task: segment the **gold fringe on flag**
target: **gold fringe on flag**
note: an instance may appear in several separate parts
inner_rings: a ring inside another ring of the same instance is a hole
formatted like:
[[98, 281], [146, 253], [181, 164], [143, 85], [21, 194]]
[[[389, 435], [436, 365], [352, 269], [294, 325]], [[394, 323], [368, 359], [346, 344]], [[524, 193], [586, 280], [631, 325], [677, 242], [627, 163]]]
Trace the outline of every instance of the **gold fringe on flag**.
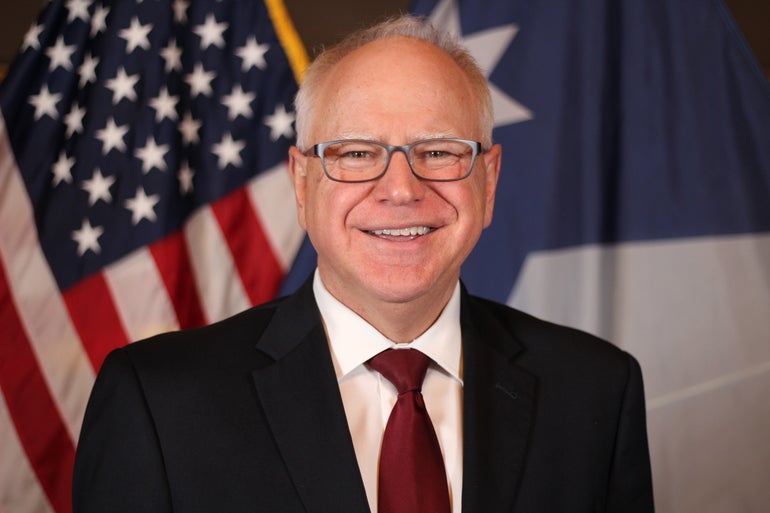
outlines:
[[281, 44], [288, 58], [289, 62], [298, 84], [300, 84], [304, 76], [304, 72], [309, 63], [309, 58], [305, 48], [296, 30], [283, 0], [264, 0]]

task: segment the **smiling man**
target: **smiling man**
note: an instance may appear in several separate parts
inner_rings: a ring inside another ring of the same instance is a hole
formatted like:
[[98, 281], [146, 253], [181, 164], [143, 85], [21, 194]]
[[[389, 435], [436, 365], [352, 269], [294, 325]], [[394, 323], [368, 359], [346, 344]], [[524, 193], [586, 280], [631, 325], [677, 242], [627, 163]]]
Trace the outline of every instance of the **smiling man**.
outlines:
[[206, 328], [164, 335], [112, 352], [101, 370], [87, 411], [77, 457], [74, 490], [75, 512], [195, 512], [199, 511], [440, 513], [459, 512], [651, 512], [653, 507], [640, 369], [632, 356], [590, 335], [544, 322], [510, 308], [469, 295], [460, 284], [460, 267], [491, 220], [502, 150], [491, 141], [493, 115], [487, 84], [472, 59], [453, 39], [406, 16], [362, 31], [323, 53], [309, 69], [297, 98], [298, 145], [288, 155], [300, 221], [318, 252], [318, 267], [313, 277], [294, 294]]
[[[318, 253], [318, 275], [331, 294], [395, 342], [411, 342], [435, 321], [457, 285], [461, 265], [492, 218], [495, 188], [500, 167], [500, 147], [491, 145], [490, 113], [482, 116], [489, 102], [482, 76], [474, 76], [473, 82], [451, 56], [431, 43], [401, 36], [377, 40], [350, 53], [319, 78], [310, 74], [298, 101], [301, 150], [291, 150], [290, 168], [294, 177], [300, 220]], [[326, 146], [309, 147], [308, 142], [343, 141]], [[388, 150], [386, 145], [411, 145], [410, 149]], [[313, 105], [306, 107], [305, 96], [311, 96]]]

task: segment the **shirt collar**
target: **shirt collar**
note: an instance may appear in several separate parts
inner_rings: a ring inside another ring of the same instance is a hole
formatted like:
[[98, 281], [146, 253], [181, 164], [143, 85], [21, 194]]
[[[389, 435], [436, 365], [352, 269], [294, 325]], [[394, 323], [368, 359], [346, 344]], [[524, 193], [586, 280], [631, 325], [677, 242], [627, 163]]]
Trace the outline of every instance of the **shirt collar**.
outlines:
[[[397, 345], [382, 334], [362, 318], [335, 298], [326, 288], [316, 269], [313, 284], [314, 295], [324, 323], [338, 381], [341, 381], [375, 355]], [[399, 347], [409, 347], [419, 350], [428, 356], [446, 372], [462, 383], [461, 366], [460, 294], [459, 280], [450, 299], [437, 320], [424, 333], [408, 344], [400, 344]]]

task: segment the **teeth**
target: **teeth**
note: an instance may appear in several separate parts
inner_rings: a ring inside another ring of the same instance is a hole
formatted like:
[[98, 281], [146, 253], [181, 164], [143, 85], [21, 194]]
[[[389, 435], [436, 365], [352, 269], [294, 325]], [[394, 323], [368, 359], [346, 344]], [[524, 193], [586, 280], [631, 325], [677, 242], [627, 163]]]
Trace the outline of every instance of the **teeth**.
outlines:
[[414, 236], [427, 234], [430, 230], [430, 228], [425, 226], [416, 226], [414, 227], [405, 228], [399, 229], [389, 229], [373, 230], [372, 233], [376, 235], [406, 236]]

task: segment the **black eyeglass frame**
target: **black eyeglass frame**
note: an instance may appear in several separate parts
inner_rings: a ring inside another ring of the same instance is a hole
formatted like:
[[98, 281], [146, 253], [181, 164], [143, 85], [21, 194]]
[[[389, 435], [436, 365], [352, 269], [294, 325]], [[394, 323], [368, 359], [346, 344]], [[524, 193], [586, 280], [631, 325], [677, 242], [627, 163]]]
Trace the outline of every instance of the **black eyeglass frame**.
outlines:
[[[315, 145], [305, 151], [304, 155], [320, 158], [324, 173], [330, 180], [341, 183], [363, 183], [378, 180], [386, 173], [389, 167], [392, 155], [396, 150], [404, 153], [412, 174], [420, 180], [432, 182], [452, 182], [466, 179], [472, 172], [478, 155], [486, 152], [480, 142], [461, 138], [433, 138], [416, 141], [407, 145], [389, 145], [377, 141], [362, 139], [342, 139], [323, 142]], [[379, 174], [373, 177], [359, 180], [343, 180], [332, 176], [326, 168], [325, 160], [322, 156], [325, 149], [333, 144], [346, 143], [357, 143], [358, 142], [376, 145], [385, 149], [387, 153], [384, 168]], [[444, 179], [439, 179], [424, 177], [416, 172], [409, 156], [411, 149], [417, 145], [434, 141], [460, 142], [467, 144], [472, 149], [471, 161], [467, 172], [458, 178]]]

